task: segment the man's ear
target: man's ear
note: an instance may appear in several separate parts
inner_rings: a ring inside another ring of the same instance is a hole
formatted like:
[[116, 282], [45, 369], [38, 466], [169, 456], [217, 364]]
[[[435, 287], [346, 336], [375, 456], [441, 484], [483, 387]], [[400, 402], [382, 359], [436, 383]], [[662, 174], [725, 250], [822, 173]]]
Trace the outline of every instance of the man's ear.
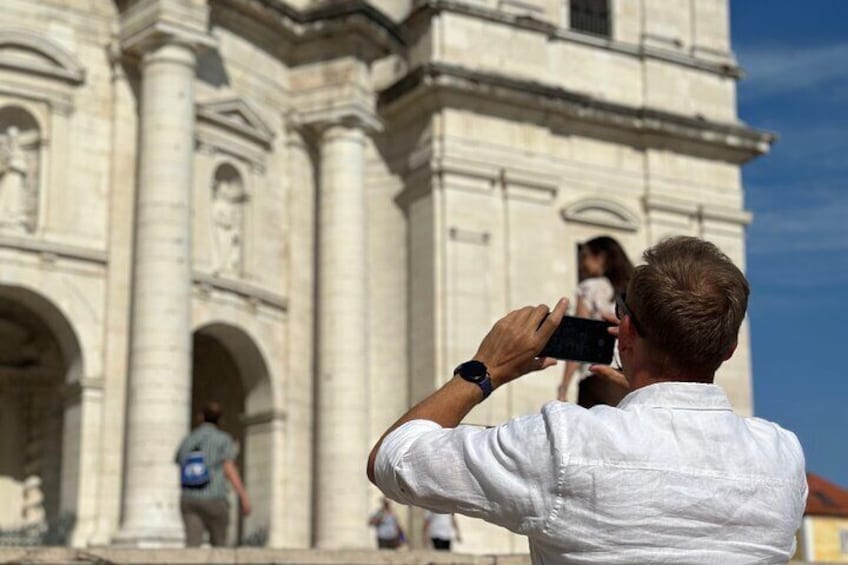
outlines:
[[631, 316], [625, 316], [623, 320], [620, 321], [618, 328], [618, 346], [620, 351], [626, 351], [631, 349], [632, 347], [634, 337], [635, 329], [632, 324]]
[[722, 360], [722, 361], [726, 361], [731, 358], [735, 351], [738, 345], [738, 340], [735, 340], [724, 356]]

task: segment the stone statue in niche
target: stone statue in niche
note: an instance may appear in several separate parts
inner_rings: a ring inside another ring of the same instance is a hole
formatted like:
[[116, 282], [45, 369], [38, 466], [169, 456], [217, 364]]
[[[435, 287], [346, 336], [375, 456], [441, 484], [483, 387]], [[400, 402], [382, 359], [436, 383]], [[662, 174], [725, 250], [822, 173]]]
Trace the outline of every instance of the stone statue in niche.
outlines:
[[212, 196], [211, 211], [212, 229], [214, 242], [214, 274], [219, 275], [239, 275], [241, 269], [242, 251], [243, 205], [247, 198], [240, 179], [236, 173], [229, 175], [216, 175]]
[[[29, 151], [24, 147], [23, 136], [17, 126], [9, 126], [0, 138], [0, 226], [17, 230], [30, 231], [34, 230], [34, 210], [36, 181], [38, 172], [37, 167], [37, 149]], [[37, 139], [26, 145], [37, 146]]]

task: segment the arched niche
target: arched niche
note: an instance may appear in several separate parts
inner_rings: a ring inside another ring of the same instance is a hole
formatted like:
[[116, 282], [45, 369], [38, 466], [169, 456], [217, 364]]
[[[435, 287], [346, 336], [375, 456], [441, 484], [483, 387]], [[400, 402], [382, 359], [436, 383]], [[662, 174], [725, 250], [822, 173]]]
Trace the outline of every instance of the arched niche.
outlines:
[[0, 107], [0, 229], [7, 231], [28, 232], [35, 232], [38, 215], [40, 190], [44, 167], [42, 153], [44, 149], [43, 129], [33, 115], [20, 105], [10, 104]]
[[215, 168], [211, 184], [210, 207], [210, 225], [212, 244], [213, 274], [239, 278], [243, 268], [245, 221], [244, 205], [247, 200], [247, 193], [243, 175], [235, 165], [229, 162], [222, 162]]

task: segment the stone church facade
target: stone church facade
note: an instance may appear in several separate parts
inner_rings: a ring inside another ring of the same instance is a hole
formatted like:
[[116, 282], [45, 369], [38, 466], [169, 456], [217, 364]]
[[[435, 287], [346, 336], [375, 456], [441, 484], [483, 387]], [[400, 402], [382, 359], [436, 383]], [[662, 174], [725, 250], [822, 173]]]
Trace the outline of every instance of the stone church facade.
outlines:
[[[255, 511], [232, 528], [233, 541], [281, 547], [371, 547], [366, 518], [378, 498], [363, 472], [370, 445], [403, 410], [450, 377], [454, 365], [470, 357], [490, 324], [512, 307], [551, 301], [576, 289], [576, 243], [603, 233], [619, 238], [634, 260], [649, 245], [672, 233], [708, 237], [744, 266], [745, 212], [739, 166], [768, 150], [772, 137], [737, 120], [734, 88], [741, 74], [730, 49], [727, 0], [4, 0], [0, 20], [0, 393], [0, 529], [41, 524], [73, 516], [72, 545], [178, 546], [182, 539], [174, 451], [201, 402], [218, 398], [226, 408], [224, 427], [241, 443], [239, 462]], [[559, 374], [552, 369], [501, 390], [469, 415], [470, 423], [490, 424], [537, 409], [554, 396]], [[738, 351], [719, 376], [739, 413], [752, 413], [747, 324]], [[524, 552], [527, 543], [508, 532], [468, 519], [461, 551]], [[421, 530], [418, 511], [407, 511], [411, 534]]]

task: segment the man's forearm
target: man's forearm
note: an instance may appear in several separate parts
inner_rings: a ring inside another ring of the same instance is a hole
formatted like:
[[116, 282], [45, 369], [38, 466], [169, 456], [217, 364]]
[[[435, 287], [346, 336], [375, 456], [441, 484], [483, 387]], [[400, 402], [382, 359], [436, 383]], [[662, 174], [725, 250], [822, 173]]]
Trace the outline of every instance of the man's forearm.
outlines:
[[226, 461], [223, 466], [223, 470], [226, 477], [228, 479], [239, 498], [244, 500], [248, 497], [237, 469], [232, 461]]
[[[537, 371], [556, 364], [556, 360], [535, 357], [559, 325], [569, 303], [563, 297], [552, 312], [544, 305], [525, 307], [511, 312], [495, 324], [481, 343], [473, 360], [481, 362], [487, 368], [493, 390], [529, 372]], [[367, 466], [367, 473], [370, 480], [375, 483], [374, 469], [377, 455], [384, 438], [402, 424], [415, 419], [424, 419], [432, 421], [445, 428], [455, 428], [474, 406], [484, 398], [483, 391], [477, 385], [455, 376], [449, 382], [407, 412], [386, 431], [371, 451]]]
[[483, 399], [482, 390], [476, 385], [454, 376], [450, 381], [408, 411], [389, 428], [371, 450], [367, 466], [367, 473], [371, 483], [375, 481], [374, 468], [378, 451], [385, 437], [397, 428], [406, 422], [418, 419], [430, 420], [446, 428], [453, 428], [457, 426], [473, 407]]

